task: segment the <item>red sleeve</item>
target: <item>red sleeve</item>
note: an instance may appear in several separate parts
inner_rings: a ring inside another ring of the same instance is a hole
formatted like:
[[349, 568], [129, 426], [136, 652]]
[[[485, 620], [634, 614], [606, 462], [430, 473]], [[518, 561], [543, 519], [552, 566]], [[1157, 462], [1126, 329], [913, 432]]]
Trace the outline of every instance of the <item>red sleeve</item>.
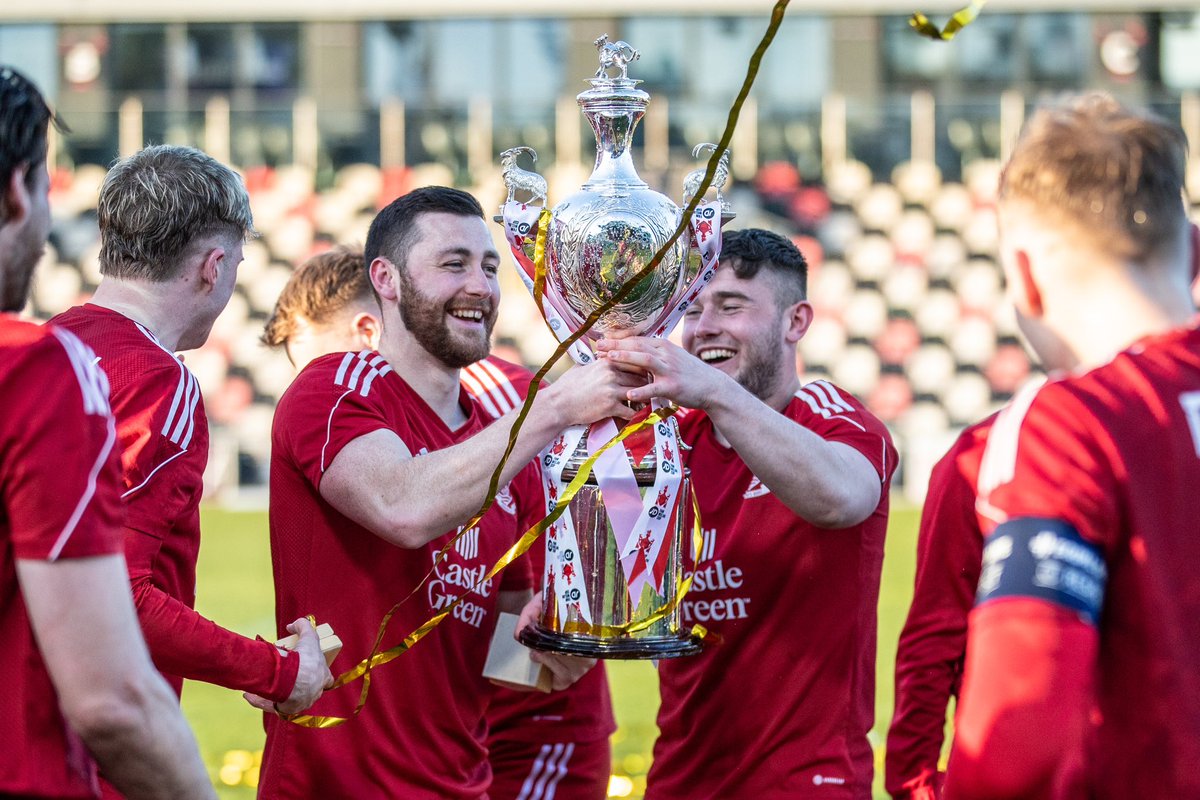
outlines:
[[917, 547], [917, 566], [913, 600], [898, 645], [895, 676], [895, 712], [888, 735], [885, 762], [885, 788], [895, 798], [935, 798], [939, 794], [942, 777], [938, 771], [949, 699], [958, 695], [966, 647], [967, 621], [979, 579], [983, 542], [974, 511], [974, 483], [987, 426], [968, 428], [933, 469], [923, 510]]
[[163, 672], [182, 678], [200, 681], [255, 694], [275, 702], [287, 700], [295, 686], [299, 663], [298, 658], [261, 639], [251, 639], [221, 627], [155, 586], [148, 575], [131, 580], [140, 625], [155, 664]]
[[198, 524], [198, 510], [206, 453], [195, 452], [195, 425], [205, 425], [198, 384], [188, 371], [163, 370], [145, 375], [140, 383], [126, 388], [121, 424], [128, 518], [123, 534], [133, 596], [142, 630], [156, 666], [169, 675], [216, 684], [232, 689], [251, 692], [276, 702], [286, 700], [294, 687], [299, 658], [285, 656], [271, 643], [251, 639], [218, 626], [156, 584], [155, 565], [162, 556], [164, 540]]
[[28, 348], [8, 350], [15, 355], [0, 387], [4, 420], [0, 424], [0, 480], [16, 558], [51, 560], [120, 553], [120, 475], [115, 453], [116, 430], [109, 410], [107, 381], [94, 365], [94, 354], [73, 335], [55, 327], [48, 336], [37, 336]]
[[1092, 675], [1098, 648], [1098, 632], [1070, 612], [1038, 600], [1006, 599], [977, 608], [970, 616], [969, 645], [963, 691], [945, 789], [946, 800], [968, 800], [972, 798], [1057, 798], [1067, 796], [1064, 792], [1081, 766], [1081, 746], [1092, 689]]
[[290, 458], [315, 488], [319, 488], [325, 471], [344, 447], [357, 438], [380, 429], [391, 429], [404, 441], [410, 441], [409, 433], [400, 420], [391, 420], [380, 406], [381, 391], [370, 391], [374, 381], [355, 382], [354, 388], [347, 388], [345, 374], [339, 379], [338, 374], [344, 362], [353, 362], [360, 354], [344, 353], [316, 359], [300, 373], [281, 400], [276, 412], [281, 438]]
[[822, 379], [805, 384], [795, 395], [800, 404], [800, 420], [802, 424], [828, 441], [845, 444], [860, 452], [874, 467], [882, 483], [887, 484], [896, 468], [898, 456], [885, 426], [852, 395]]

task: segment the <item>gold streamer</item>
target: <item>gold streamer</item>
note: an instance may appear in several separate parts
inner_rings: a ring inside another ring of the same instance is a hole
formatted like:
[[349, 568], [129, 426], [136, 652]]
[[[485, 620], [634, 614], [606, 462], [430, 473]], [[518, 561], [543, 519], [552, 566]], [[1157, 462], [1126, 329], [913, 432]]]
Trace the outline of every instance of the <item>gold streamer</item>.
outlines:
[[[790, 0], [778, 0], [773, 7], [769, 24], [751, 57], [743, 83], [729, 111], [725, 129], [706, 167], [702, 182], [682, 213], [679, 225], [668, 240], [645, 266], [629, 280], [607, 301], [593, 311], [579, 328], [561, 342], [531, 380], [526, 398], [510, 430], [508, 444], [490, 479], [484, 504], [463, 531], [469, 531], [494, 503], [501, 476], [515, 446], [520, 430], [529, 414], [544, 378], [572, 345], [589, 332], [600, 317], [625, 300], [642, 280], [654, 270], [688, 228], [693, 214], [712, 182], [722, 154], [728, 147], [745, 101], [758, 74], [762, 60], [783, 21]], [[381, 622], [370, 655], [356, 667], [337, 678], [333, 688], [342, 686], [362, 675], [363, 683], [360, 698], [350, 718], [356, 717], [364, 705], [369, 689], [372, 669], [394, 659], [412, 647], [441, 621], [453, 609], [452, 605], [407, 636], [401, 644], [381, 654], [378, 650], [395, 611], [416, 593], [429, 575], [402, 600], [391, 608]], [[304, 727], [327, 728], [344, 724], [349, 718], [325, 717], [310, 715], [281, 715], [285, 720]], [[544, 208], [539, 218], [539, 233], [535, 248], [535, 263], [544, 261], [545, 234], [549, 226], [549, 210]], [[640, 423], [624, 430], [589, 461], [639, 428]], [[552, 520], [548, 517], [535, 525], [537, 532], [530, 541], [530, 545]], [[560, 516], [566, 505], [565, 493], [555, 510]], [[453, 541], [440, 550], [438, 558], [443, 558]], [[536, 272], [544, 278], [544, 267], [539, 267]]]
[[535, 241], [535, 247], [533, 259], [535, 267], [533, 298], [536, 305], [544, 320], [546, 320], [546, 314], [542, 305], [546, 279], [546, 272], [544, 263], [546, 244], [551, 217], [551, 210], [544, 206], [539, 215], [538, 230]]
[[[637, 432], [667, 419], [678, 411], [678, 407], [671, 406], [648, 415], [645, 419], [627, 427], [583, 463], [577, 474], [564, 490], [551, 513], [526, 531], [490, 569], [480, 582], [467, 589], [447, 607], [406, 636], [401, 643], [383, 652], [379, 652], [380, 643], [394, 613], [412, 594], [389, 609], [380, 626], [370, 654], [355, 666], [339, 675], [330, 689], [336, 689], [362, 677], [363, 684], [356, 707], [348, 717], [297, 714], [281, 716], [287, 721], [302, 727], [323, 729], [339, 726], [357, 716], [365, 705], [369, 690], [372, 671], [405, 653], [441, 623], [478, 586], [491, 579], [527, 551], [547, 528], [564, 514], [569, 503], [587, 481], [596, 461], [609, 449]], [[642, 626], [647, 627], [663, 615], [659, 615]]]
[[918, 11], [913, 13], [909, 20], [910, 26], [919, 34], [935, 40], [946, 41], [952, 40], [958, 32], [975, 20], [985, 4], [987, 0], [973, 0], [970, 5], [955, 12], [947, 23], [944, 28], [939, 30], [924, 14]]

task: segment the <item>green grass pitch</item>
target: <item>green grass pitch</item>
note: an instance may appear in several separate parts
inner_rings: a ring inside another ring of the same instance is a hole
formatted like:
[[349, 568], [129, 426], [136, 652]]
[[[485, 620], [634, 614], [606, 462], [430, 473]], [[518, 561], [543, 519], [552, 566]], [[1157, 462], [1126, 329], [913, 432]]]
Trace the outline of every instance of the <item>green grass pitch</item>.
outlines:
[[[274, 636], [272, 591], [266, 513], [256, 512], [228, 512], [205, 507], [202, 515], [203, 539], [198, 570], [198, 610], [220, 624], [247, 635]], [[197, 737], [201, 752], [223, 800], [246, 800], [253, 797], [257, 776], [256, 759], [264, 738], [260, 714], [244, 702], [239, 693], [189, 681], [184, 690], [183, 707]], [[893, 706], [893, 667], [897, 637], [911, 598], [919, 510], [902, 506], [893, 511], [888, 535], [879, 608], [879, 638], [877, 677], [876, 727], [871, 736], [876, 749], [876, 797], [885, 797], [881, 789], [882, 743]], [[659, 700], [653, 666], [644, 662], [611, 662], [609, 670], [619, 728], [614, 737], [614, 772], [630, 779], [633, 797], [640, 797], [656, 731], [654, 719]]]

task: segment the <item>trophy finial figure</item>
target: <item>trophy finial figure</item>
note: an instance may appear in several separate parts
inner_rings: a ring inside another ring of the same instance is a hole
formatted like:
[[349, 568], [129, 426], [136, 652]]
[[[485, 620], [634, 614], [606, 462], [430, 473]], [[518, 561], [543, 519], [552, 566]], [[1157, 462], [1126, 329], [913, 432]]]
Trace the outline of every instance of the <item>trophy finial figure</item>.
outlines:
[[[718, 199], [724, 202], [721, 192], [729, 176], [730, 158], [730, 151], [726, 148], [720, 158], [710, 187], [716, 190]], [[698, 191], [703, 181], [706, 169], [702, 167], [689, 172], [684, 179], [683, 205], [687, 205]], [[711, 143], [700, 143], [693, 149], [693, 157], [698, 158], [704, 150], [711, 154], [717, 150], [718, 145]]]
[[500, 160], [503, 180], [508, 190], [508, 201], [514, 201], [517, 190], [523, 190], [531, 196], [523, 202], [530, 204], [539, 199], [546, 203], [548, 194], [548, 185], [546, 179], [541, 175], [535, 172], [523, 169], [516, 164], [517, 157], [522, 153], [528, 153], [531, 157], [532, 161], [536, 163], [537, 155], [534, 149], [524, 146], [519, 146], [503, 151], [500, 155]]
[[627, 68], [630, 63], [640, 58], [640, 52], [624, 41], [609, 42], [607, 34], [603, 34], [593, 42], [598, 49], [600, 65], [595, 75], [596, 79], [610, 79], [609, 70], [613, 68], [619, 69], [619, 80], [628, 80]]

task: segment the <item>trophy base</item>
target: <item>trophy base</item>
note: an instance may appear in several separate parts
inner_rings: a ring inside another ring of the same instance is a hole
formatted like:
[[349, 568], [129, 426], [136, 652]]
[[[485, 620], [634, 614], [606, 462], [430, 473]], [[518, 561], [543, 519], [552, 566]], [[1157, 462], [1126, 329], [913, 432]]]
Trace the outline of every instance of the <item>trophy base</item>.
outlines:
[[602, 639], [593, 637], [553, 632], [534, 624], [522, 630], [518, 637], [521, 643], [533, 649], [555, 652], [568, 655], [604, 659], [641, 660], [655, 660], [688, 656], [698, 654], [702, 648], [699, 640], [687, 634], [670, 637]]

